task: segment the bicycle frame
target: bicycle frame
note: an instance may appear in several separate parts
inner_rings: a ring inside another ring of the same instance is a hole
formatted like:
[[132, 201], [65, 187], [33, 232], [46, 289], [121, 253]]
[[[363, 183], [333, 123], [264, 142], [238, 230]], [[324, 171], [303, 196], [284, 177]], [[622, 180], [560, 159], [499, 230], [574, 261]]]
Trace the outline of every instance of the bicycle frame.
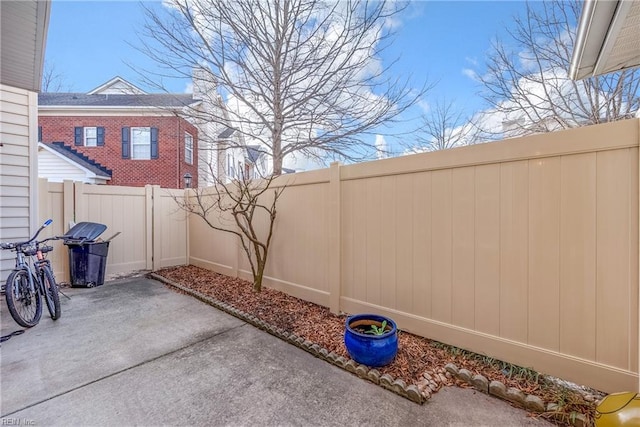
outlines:
[[29, 256], [25, 255], [21, 249], [21, 247], [16, 247], [16, 264], [13, 270], [15, 271], [22, 270], [26, 271], [29, 278], [29, 288], [31, 292], [41, 292], [41, 286], [39, 277], [35, 277], [38, 282], [38, 287], [36, 288], [34, 283], [34, 274], [37, 271], [34, 263], [32, 268], [32, 263]]
[[[40, 247], [41, 244], [49, 240], [58, 239], [58, 237], [49, 238], [38, 242], [36, 239], [42, 230], [54, 222], [50, 219], [43, 224], [29, 240], [22, 242], [0, 244], [0, 248], [5, 249], [11, 249], [16, 251], [16, 257], [14, 271], [22, 270], [26, 271], [29, 278], [29, 286], [31, 292], [36, 292], [36, 288], [34, 285], [34, 275], [38, 283], [37, 291], [41, 293], [44, 291], [44, 284], [39, 276], [40, 270], [46, 264], [50, 265], [50, 261], [46, 260]], [[35, 241], [34, 250], [29, 251], [28, 246]], [[34, 254], [37, 258], [34, 262], [33, 258]]]
[[[7, 281], [6, 297], [9, 310], [15, 321], [24, 327], [31, 327], [39, 322], [41, 314], [41, 297], [45, 301], [50, 314], [53, 320], [57, 320], [60, 316], [60, 305], [57, 285], [51, 267], [50, 261], [46, 259], [46, 253], [52, 251], [54, 247], [44, 244], [50, 240], [57, 240], [65, 236], [54, 236], [40, 241], [36, 240], [41, 231], [53, 221], [48, 219], [29, 240], [21, 242], [5, 243], [0, 243], [0, 249], [16, 251], [15, 266]], [[22, 309], [27, 308], [29, 314], [25, 317]], [[35, 311], [29, 309], [32, 303]]]
[[[40, 241], [36, 241], [32, 250], [23, 249], [17, 248], [16, 265], [13, 270], [23, 270], [28, 272], [30, 291], [33, 292], [37, 291], [42, 295], [44, 295], [45, 289], [43, 271], [46, 267], [50, 268], [51, 264], [44, 254], [50, 250], [44, 250], [39, 246], [47, 241], [57, 239], [56, 237]], [[35, 279], [37, 283], [33, 283]]]

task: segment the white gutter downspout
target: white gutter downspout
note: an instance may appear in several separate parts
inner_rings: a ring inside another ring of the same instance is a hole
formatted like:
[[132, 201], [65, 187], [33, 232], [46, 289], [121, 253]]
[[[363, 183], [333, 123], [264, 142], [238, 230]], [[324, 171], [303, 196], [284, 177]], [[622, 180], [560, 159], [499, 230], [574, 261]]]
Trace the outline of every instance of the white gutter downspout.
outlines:
[[578, 74], [580, 70], [580, 66], [585, 50], [587, 35], [591, 26], [594, 15], [595, 5], [595, 0], [585, 0], [581, 17], [577, 30], [576, 40], [572, 57], [570, 64], [569, 77], [572, 80], [578, 80]]

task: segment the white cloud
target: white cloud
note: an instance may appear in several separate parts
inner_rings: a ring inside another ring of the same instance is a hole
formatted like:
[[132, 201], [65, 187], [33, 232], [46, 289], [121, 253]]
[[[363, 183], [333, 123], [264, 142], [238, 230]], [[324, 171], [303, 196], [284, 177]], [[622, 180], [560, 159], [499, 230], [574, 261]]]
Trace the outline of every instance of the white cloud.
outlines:
[[[335, 49], [341, 45], [341, 37], [345, 37], [345, 23], [348, 19], [340, 20], [341, 15], [350, 16], [349, 2], [317, 2], [317, 7], [302, 13], [301, 20], [307, 19], [307, 25], [299, 28], [300, 38], [306, 42], [293, 47], [285, 68], [292, 71], [289, 80], [288, 95], [284, 102], [284, 110], [290, 105], [303, 104], [305, 108], [294, 110], [308, 112], [309, 118], [292, 113], [282, 134], [283, 145], [300, 143], [302, 147], [307, 146], [307, 141], [325, 133], [340, 133], [341, 127], [348, 128], [350, 119], [363, 121], [381, 114], [390, 107], [386, 98], [373, 92], [369, 82], [378, 80], [385, 68], [381, 58], [377, 53], [377, 39], [381, 31], [397, 29], [402, 24], [400, 15], [389, 14], [389, 18], [377, 23], [361, 38], [342, 40], [345, 48]], [[224, 72], [232, 84], [235, 95], [230, 94], [231, 89], [220, 82], [218, 89], [227, 100], [229, 120], [233, 127], [240, 129], [247, 145], [260, 144], [267, 153], [273, 151], [269, 124], [274, 122], [274, 113], [269, 91], [273, 88], [259, 71], [265, 69], [260, 56], [248, 51], [240, 67], [233, 56], [224, 62]], [[188, 5], [200, 32], [211, 39], [212, 50], [217, 51], [220, 41], [213, 36], [212, 22], [223, 26], [215, 28], [234, 41], [232, 28], [217, 21], [215, 7], [205, 7], [213, 0], [163, 0], [165, 7], [176, 8], [180, 5]], [[257, 2], [259, 6], [255, 13], [264, 12], [266, 16], [272, 16], [274, 2]], [[332, 68], [335, 64], [345, 64], [345, 69], [353, 70], [338, 76]], [[331, 113], [341, 109], [345, 111], [364, 111], [353, 118], [345, 118], [343, 113]], [[315, 153], [297, 153], [298, 159], [291, 160], [296, 166], [304, 163], [302, 156], [307, 155], [313, 158]], [[265, 22], [262, 31], [269, 33], [276, 33], [272, 23]], [[329, 59], [305, 64], [305, 58], [313, 59], [316, 55], [321, 59], [325, 54]], [[239, 2], [228, 2], [228, 8], [241, 7]], [[398, 6], [392, 0], [384, 7], [391, 8]], [[322, 92], [310, 97], [309, 93], [313, 90]], [[420, 107], [428, 111], [428, 105], [425, 101]], [[249, 26], [250, 22], [240, 22], [239, 26]], [[317, 28], [313, 27], [317, 22], [324, 22]], [[357, 48], [350, 49], [352, 43], [357, 43]], [[335, 15], [325, 20], [329, 12]], [[309, 168], [295, 166], [296, 170]], [[186, 91], [192, 91], [194, 87], [187, 87]], [[233, 52], [227, 42], [227, 50]], [[343, 88], [336, 91], [333, 87]]]
[[427, 100], [419, 99], [417, 103], [417, 105], [421, 108], [424, 113], [428, 113], [431, 109], [430, 104], [426, 101]]
[[400, 156], [403, 156], [417, 154], [428, 152], [430, 151], [428, 146], [420, 145], [415, 145], [417, 146], [413, 146], [406, 149], [401, 153], [400, 152]]
[[425, 2], [416, 1], [408, 2], [407, 8], [404, 13], [405, 18], [409, 20], [422, 18], [426, 14], [426, 9]]
[[473, 70], [468, 68], [465, 68], [462, 70], [462, 74], [474, 81], [479, 81], [479, 79], [477, 73]]

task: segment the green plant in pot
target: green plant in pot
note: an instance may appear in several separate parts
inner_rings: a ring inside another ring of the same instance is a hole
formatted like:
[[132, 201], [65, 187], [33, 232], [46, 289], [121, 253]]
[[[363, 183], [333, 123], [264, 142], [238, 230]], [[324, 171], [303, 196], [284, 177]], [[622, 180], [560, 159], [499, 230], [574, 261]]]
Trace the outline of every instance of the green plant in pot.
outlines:
[[384, 316], [373, 314], [360, 314], [351, 316], [347, 320], [344, 341], [348, 352], [352, 359], [367, 366], [376, 367], [384, 366], [392, 362], [397, 353], [398, 345], [398, 341], [397, 326], [393, 320]]
[[376, 335], [380, 336], [391, 331], [391, 327], [387, 328], [387, 321], [383, 320], [379, 327], [377, 324], [373, 324], [369, 325], [370, 329], [363, 331], [367, 334]]

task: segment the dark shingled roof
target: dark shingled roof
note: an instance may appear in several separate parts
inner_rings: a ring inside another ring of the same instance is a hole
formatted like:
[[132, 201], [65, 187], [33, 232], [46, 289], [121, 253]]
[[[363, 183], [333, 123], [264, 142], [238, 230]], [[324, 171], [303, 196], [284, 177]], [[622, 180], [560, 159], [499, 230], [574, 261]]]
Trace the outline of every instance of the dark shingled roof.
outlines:
[[62, 142], [54, 142], [50, 143], [44, 143], [49, 147], [60, 154], [68, 158], [77, 164], [91, 171], [101, 177], [110, 179], [112, 176], [112, 171], [72, 148], [67, 146]]
[[256, 163], [262, 154], [260, 150], [260, 146], [256, 145], [251, 145], [253, 146], [247, 146], [246, 148], [248, 160], [255, 165]]
[[39, 93], [38, 98], [39, 106], [70, 106], [115, 107], [184, 107], [199, 101], [194, 99], [192, 94], [95, 94], [91, 95], [82, 93]]
[[218, 135], [218, 139], [227, 139], [232, 136], [235, 131], [235, 129], [228, 127]]

